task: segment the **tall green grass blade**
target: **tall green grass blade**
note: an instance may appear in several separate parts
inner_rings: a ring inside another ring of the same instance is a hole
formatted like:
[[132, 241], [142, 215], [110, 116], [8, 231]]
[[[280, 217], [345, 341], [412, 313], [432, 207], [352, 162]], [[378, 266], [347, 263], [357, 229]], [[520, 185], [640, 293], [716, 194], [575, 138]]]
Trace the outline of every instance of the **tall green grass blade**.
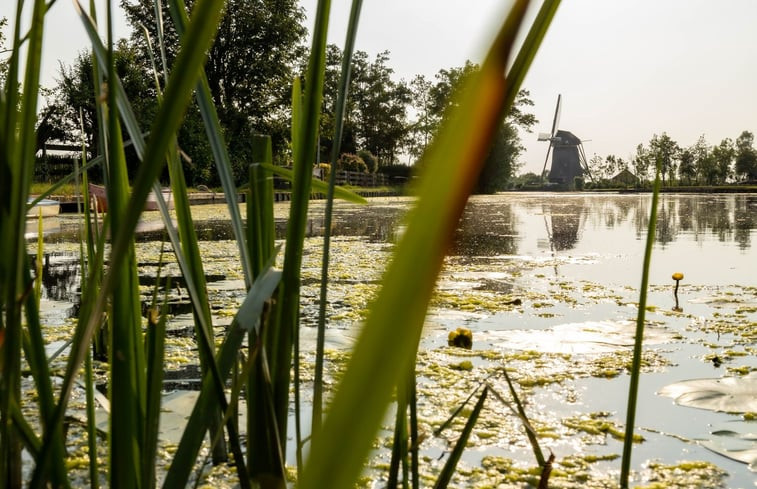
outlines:
[[417, 401], [417, 391], [415, 377], [415, 372], [413, 371], [410, 382], [410, 445], [411, 467], [411, 480], [413, 489], [419, 489], [420, 482], [419, 469], [419, 458], [420, 440], [418, 432]]
[[533, 428], [526, 414], [522, 404], [513, 384], [505, 368], [502, 371], [515, 405], [514, 409], [499, 393], [489, 386], [491, 391], [500, 401], [511, 409], [519, 418], [524, 426], [525, 430], [537, 462], [540, 467], [544, 467], [546, 462], [543, 453], [537, 439], [536, 432]]
[[[360, 195], [352, 191], [339, 186], [336, 186], [334, 190], [334, 197], [350, 202], [360, 204], [366, 204], [367, 200]], [[272, 165], [264, 165], [266, 169], [279, 176], [289, 181], [294, 181], [295, 179], [294, 172], [286, 168]], [[328, 184], [320, 180], [316, 179], [311, 181], [311, 186], [313, 191], [324, 193], [328, 193]]]
[[630, 474], [631, 456], [633, 444], [633, 435], [635, 424], [635, 418], [638, 395], [638, 386], [641, 368], [643, 339], [649, 272], [656, 231], [657, 209], [661, 182], [660, 177], [661, 166], [658, 161], [656, 168], [649, 222], [646, 240], [638, 309], [630, 380], [627, 407], [626, 424], [621, 465], [620, 486], [624, 489], [628, 488], [628, 481]]
[[[316, 147], [321, 107], [325, 67], [325, 53], [330, 4], [330, 0], [319, 0], [317, 8], [311, 48], [306, 77], [307, 87], [303, 97], [301, 117], [295, 117], [293, 108], [293, 134], [294, 178], [287, 231], [282, 280], [277, 303], [274, 328], [271, 332], [271, 342], [267, 343], [271, 370], [275, 412], [281, 447], [285, 447], [289, 406], [290, 372], [293, 350], [298, 342], [299, 319], [300, 273], [312, 178], [312, 166], [316, 156]], [[293, 94], [294, 106], [298, 105], [299, 98], [296, 89]], [[276, 474], [283, 480], [286, 474]]]
[[250, 185], [247, 200], [247, 240], [253, 267], [253, 276], [257, 277], [273, 253], [275, 237], [273, 210], [273, 182], [272, 174], [269, 168], [272, 166], [272, 144], [269, 136], [254, 135], [252, 139], [253, 162], [250, 166]]
[[[68, 486], [65, 468], [62, 462], [66, 456], [63, 443], [63, 431], [52, 424], [54, 397], [50, 371], [45, 351], [45, 344], [39, 314], [38, 299], [31, 295], [26, 295], [24, 308], [26, 320], [26, 330], [24, 346], [24, 354], [35, 382], [37, 393], [39, 411], [43, 428], [47, 431], [55, 430], [52, 434], [52, 447], [55, 452], [55, 456], [59, 463], [54, 466], [53, 480], [57, 485]], [[25, 281], [31, 284], [31, 278], [29, 274], [28, 260], [25, 256]], [[42, 259], [38, 257], [38, 264]], [[36, 280], [41, 281], [41, 276]]]
[[[18, 1], [16, 5], [16, 21], [8, 77], [6, 81], [3, 112], [4, 127], [2, 155], [0, 159], [0, 176], [3, 180], [0, 189], [3, 193], [0, 199], [0, 230], [4, 242], [0, 248], [0, 307], [3, 317], [0, 321], [2, 336], [0, 343], [0, 460], [0, 487], [20, 487], [22, 480], [22, 439], [14, 427], [12, 406], [21, 404], [21, 357], [23, 332], [22, 307], [26, 299], [33, 299], [26, 305], [36, 309], [32, 282], [29, 276], [27, 252], [24, 237], [28, 191], [34, 170], [34, 155], [36, 148], [35, 127], [40, 75], [42, 36], [46, 10], [45, 1], [37, 0], [25, 5], [31, 5], [31, 13], [27, 12], [30, 28], [23, 42], [26, 53], [22, 92], [18, 84], [18, 77], [22, 44], [20, 29], [24, 2]], [[53, 437], [54, 449], [59, 448], [58, 437]]]
[[[408, 218], [408, 227], [384, 276], [383, 287], [372, 307], [362, 333], [355, 346], [349, 366], [335, 396], [324, 425], [324, 433], [338, 433], [340, 437], [324, 437], [314, 439], [301, 484], [302, 489], [321, 487], [340, 488], [350, 487], [357, 477], [383, 415], [391, 399], [392, 390], [406, 374], [413, 364], [428, 303], [446, 251], [451, 242], [460, 216], [480, 170], [494, 134], [508, 108], [503, 105], [512, 87], [506, 84], [504, 73], [512, 46], [528, 2], [519, 0], [503, 24], [479, 72], [472, 76], [462, 93], [459, 103], [442, 126], [441, 131], [426, 153], [424, 165], [427, 170], [420, 180], [418, 203]], [[361, 415], [357, 421], [353, 415], [359, 411]], [[371, 389], [364, 389], [369, 378]]]
[[[313, 406], [311, 436], [317, 437], [320, 432], [322, 422], [323, 400], [323, 377], [328, 275], [330, 256], [330, 244], [333, 208], [333, 202], [336, 191], [336, 167], [330, 172], [327, 193], [326, 207], [324, 213], [324, 235], [323, 239], [321, 281], [319, 299], [318, 332], [317, 330], [315, 365], [313, 389]], [[353, 0], [343, 54], [339, 84], [335, 110], [335, 128], [332, 147], [331, 161], [336, 162], [340, 153], [344, 116], [351, 74], [352, 56], [362, 4], [362, 0]]]
[[[227, 335], [216, 357], [219, 371], [223, 379], [228, 376], [235, 362], [240, 348], [246, 335], [251, 331], [258, 331], [261, 314], [281, 280], [281, 272], [272, 270], [269, 265], [255, 281], [248, 294], [228, 329]], [[213, 395], [213, 380], [206, 375], [203, 379], [201, 392], [188, 421], [171, 465], [166, 476], [163, 488], [185, 488], [198, 453], [208, 424], [207, 413], [212, 411], [217, 404], [219, 398]]]
[[[98, 445], [96, 423], [95, 392], [94, 375], [91, 349], [91, 345], [85, 356], [84, 370], [85, 374], [86, 420], [88, 455], [88, 464], [91, 489], [99, 489], [99, 482], [97, 450]], [[93, 263], [95, 258], [93, 247], [93, 239], [90, 228], [89, 191], [83, 191], [84, 209], [84, 226], [79, 227], [80, 268], [82, 276], [87, 276], [87, 263]], [[83, 169], [79, 168], [78, 160], [74, 159], [74, 170], [75, 184], [78, 189], [77, 196], [77, 216], [81, 221], [82, 217], [79, 195], [83, 187], [88, 189], [86, 151], [86, 142], [84, 137], [82, 108], [80, 108], [79, 117], [82, 139], [82, 157]], [[95, 283], [89, 284], [81, 283], [82, 293], [88, 286], [96, 287]], [[82, 182], [78, 181], [81, 170]]]
[[[142, 470], [142, 451], [144, 447], [144, 433], [146, 390], [144, 348], [141, 327], [139, 284], [134, 239], [134, 235], [124, 224], [128, 220], [129, 184], [125, 154], [122, 141], [115, 90], [107, 90], [106, 122], [108, 129], [107, 154], [108, 181], [106, 187], [112, 239], [114, 243], [122, 243], [121, 253], [111, 253], [108, 274], [115, 284], [108, 293], [111, 303], [108, 318], [110, 336], [108, 346], [110, 373], [108, 385], [111, 410], [109, 421], [109, 487], [130, 489], [139, 487]], [[112, 11], [109, 3], [107, 10], [108, 51], [107, 80], [117, 80], [113, 49], [112, 26]]]
[[[277, 430], [268, 368], [264, 351], [250, 359], [252, 367], [248, 375], [247, 404], [248, 409], [247, 426], [248, 445], [247, 458], [251, 474], [259, 478], [270, 471], [270, 467], [282, 467], [284, 463]], [[266, 136], [254, 136], [252, 141], [253, 155], [253, 163], [250, 167], [250, 182], [247, 209], [248, 244], [253, 267], [253, 275], [257, 277], [273, 254], [275, 235], [273, 213], [273, 200], [272, 175], [268, 168], [272, 161], [272, 147], [270, 138]], [[258, 347], [266, 342], [269, 326], [266, 314], [261, 320], [261, 334], [252, 330], [248, 335], [248, 344], [252, 350], [254, 344]]]
[[[196, 21], [190, 23], [185, 41], [177, 57], [173, 73], [167, 84], [164, 101], [157, 113], [143, 162], [140, 166], [127, 208], [117, 234], [118, 238], [113, 240], [112, 249], [111, 271], [104, 278], [101, 291], [91, 305], [82, 308], [82, 316], [77, 327], [76, 337], [69, 360], [54, 418], [56, 424], [61, 423], [76, 374], [86, 352], [86, 345], [97, 325], [100, 315], [105, 308], [106, 298], [115, 287], [114, 273], [119, 267], [129, 247], [129, 239], [133, 232], [150, 188], [163, 167], [163, 163], [166, 152], [180, 123], [194, 84], [200, 72], [208, 48], [213, 38], [223, 5], [219, 0], [199, 0], [195, 6]], [[35, 471], [35, 488], [40, 484], [49, 456], [43, 453], [43, 462]], [[100, 42], [94, 35], [93, 43]]]
[[[141, 485], [142, 489], [152, 489], [156, 486], [155, 463], [157, 456], [157, 449], [162, 391], [164, 348], [167, 317], [165, 313], [160, 313], [157, 305], [154, 301], [152, 306], [148, 313], [147, 336], [146, 334], [147, 368], [146, 376], [147, 380], [146, 398], [144, 447], [142, 455], [142, 464]], [[170, 278], [166, 283], [162, 308], [165, 312], [168, 299], [168, 292], [170, 288]]]
[[36, 307], [38, 310], [41, 297], [42, 277], [44, 254], [44, 229], [42, 217], [42, 211], [40, 207], [37, 219], [37, 247], [36, 270], [36, 275], [34, 281]]
[[480, 414], [486, 399], [488, 391], [488, 387], [484, 387], [482, 393], [465, 425], [461, 434], [441, 472], [433, 489], [445, 489], [449, 484], [464, 450], [467, 442]]
[[[173, 150], [168, 152], [167, 161], [178, 226], [180, 248], [184, 256], [184, 263], [181, 268], [185, 275], [191, 276], [194, 283], [192, 290], [194, 297], [192, 302], [196, 336], [201, 344], [199, 351], [201, 372], [203, 376], [209, 369], [216, 369], [209, 365], [214, 362], [211, 339], [214, 337], [206, 281], [195, 228], [191, 213], [185, 177], [178, 153], [178, 142], [174, 136]], [[227, 450], [221, 420], [221, 412], [211, 416], [210, 437], [218, 441], [212, 447], [213, 464], [218, 464], [227, 461]], [[162, 103], [162, 95], [156, 68], [153, 62], [158, 100]], [[161, 55], [163, 62], [164, 78], [169, 78], [165, 59], [164, 47], [161, 43]], [[160, 5], [156, 2], [158, 33], [162, 32]], [[151, 59], [154, 60], [149, 37], [145, 28]], [[170, 222], [167, 212], [164, 212], [164, 221]], [[223, 390], [219, 387], [219, 396]], [[238, 439], [232, 442], [238, 444]], [[179, 243], [174, 242], [174, 247]], [[155, 194], [160, 193], [154, 190]]]
[[85, 376], [87, 427], [87, 440], [89, 465], [90, 489], [99, 489], [99, 482], [97, 449], [98, 445], [97, 440], [97, 431], [95, 423], [96, 417], [94, 391], [95, 387], [91, 354], [88, 353], [85, 358]]
[[[231, 169], [232, 167], [217, 112], [213, 102], [207, 78], [203, 71], [198, 79], [196, 89], [196, 97], [205, 126], [206, 131], [218, 173], [224, 192], [236, 240], [246, 286], [249, 290], [253, 279], [251, 273], [252, 267], [248, 249], [244, 242], [244, 228], [237, 202], [237, 194]], [[168, 4], [176, 30], [180, 38], [184, 38], [188, 20], [184, 0], [169, 0]]]
[[505, 102], [505, 106], [509, 107], [513, 104], [533, 60], [549, 27], [560, 4], [560, 0], [544, 0], [542, 5], [528, 32], [510, 69], [507, 76], [508, 83], [510, 87]]
[[[405, 385], [399, 385], [397, 391], [397, 407], [395, 419], [395, 424], [393, 445], [387, 484], [387, 489], [396, 489], [398, 486], [400, 466], [407, 467], [408, 443], [407, 416], [408, 402], [407, 389]], [[403, 488], [407, 488], [407, 471], [403, 469]]]

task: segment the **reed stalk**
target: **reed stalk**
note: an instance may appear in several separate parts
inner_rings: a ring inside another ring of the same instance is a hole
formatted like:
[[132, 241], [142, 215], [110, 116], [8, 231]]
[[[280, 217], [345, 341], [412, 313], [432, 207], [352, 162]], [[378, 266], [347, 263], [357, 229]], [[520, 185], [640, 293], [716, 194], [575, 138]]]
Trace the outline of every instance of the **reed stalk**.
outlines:
[[647, 236], [646, 240], [638, 309], [637, 316], [631, 372], [627, 402], [626, 424], [621, 465], [620, 486], [624, 489], [628, 488], [628, 481], [630, 474], [631, 456], [633, 445], [633, 435], [635, 424], [635, 418], [642, 359], [642, 352], [649, 273], [651, 258], [656, 232], [657, 210], [660, 188], [660, 182], [661, 163], [657, 162], [652, 198], [649, 223], [647, 229]]
[[[324, 234], [323, 238], [321, 280], [319, 298], [318, 329], [316, 343], [315, 366], [313, 388], [313, 404], [311, 436], [317, 437], [321, 428], [323, 412], [323, 377], [326, 313], [328, 289], [331, 233], [336, 177], [336, 166], [334, 165], [329, 173], [329, 178], [324, 215]], [[362, 4], [362, 0], [353, 0], [351, 8], [342, 61], [337, 98], [334, 110], [335, 118], [335, 125], [331, 157], [332, 162], [337, 162], [341, 149], [341, 143], [344, 117], [351, 75], [352, 58]]]

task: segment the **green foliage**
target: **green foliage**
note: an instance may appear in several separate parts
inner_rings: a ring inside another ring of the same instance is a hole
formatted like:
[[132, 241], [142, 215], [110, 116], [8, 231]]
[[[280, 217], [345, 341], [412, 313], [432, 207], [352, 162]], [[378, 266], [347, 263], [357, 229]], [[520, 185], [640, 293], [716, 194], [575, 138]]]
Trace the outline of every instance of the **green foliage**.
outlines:
[[400, 150], [405, 146], [406, 132], [406, 112], [410, 97], [410, 91], [404, 82], [391, 79], [394, 71], [389, 65], [389, 51], [378, 53], [373, 61], [369, 61], [367, 53], [358, 50], [353, 58], [351, 97], [359, 114], [359, 118], [354, 118], [348, 113], [347, 118], [354, 121], [356, 139], [360, 147], [369, 151], [376, 156], [379, 166], [396, 163]]
[[[304, 11], [295, 0], [232, 0], [227, 2], [217, 38], [211, 49], [206, 67], [207, 82], [227, 141], [236, 185], [247, 180], [247, 168], [252, 156], [251, 140], [253, 134], [269, 134], [272, 138], [275, 153], [280, 154], [289, 145], [289, 101], [291, 81], [295, 67], [303, 55], [302, 42], [305, 38]], [[122, 5], [132, 29], [130, 42], [142, 55], [138, 62], [147, 73], [150, 65], [142, 25], [146, 27], [152, 39], [159, 39], [154, 16], [153, 0], [122, 0]], [[218, 181], [212, 176], [212, 165], [207, 148], [198, 141], [201, 124], [196, 117], [180, 134], [180, 145], [193, 163], [187, 166], [189, 181], [195, 184], [215, 185]], [[167, 61], [171, 67], [179, 45], [176, 30], [170, 22], [164, 24]], [[170, 19], [168, 8], [164, 2], [164, 19]], [[187, 115], [197, 117], [198, 112], [195, 108]], [[196, 1], [187, 2], [190, 10]]]
[[340, 157], [337, 162], [337, 171], [348, 171], [365, 173], [368, 172], [368, 167], [360, 156], [353, 154], [343, 153]]
[[359, 150], [356, 154], [358, 158], [362, 159], [365, 164], [367, 168], [367, 173], [376, 173], [378, 166], [378, 160], [370, 151], [366, 150]]
[[[493, 142], [475, 189], [475, 193], [492, 193], [506, 189], [508, 183], [519, 167], [518, 159], [525, 149], [520, 140], [518, 128], [529, 132], [536, 121], [535, 117], [526, 111], [527, 107], [533, 106], [528, 90], [520, 90], [517, 95]], [[468, 60], [465, 65], [461, 67], [440, 70], [435, 76], [437, 82], [433, 85], [422, 78], [417, 78], [414, 82], [414, 98], [422, 104], [419, 119], [420, 123], [416, 136], [420, 138], [415, 145], [421, 154], [430, 133], [434, 132], [446, 113], [454, 109], [456, 103], [455, 95], [461, 86], [481, 68]], [[424, 97], [419, 91], [425, 87], [429, 93]]]
[[689, 185], [692, 185], [692, 180], [696, 178], [697, 173], [697, 169], [695, 161], [695, 154], [690, 148], [684, 148], [679, 155], [679, 166], [678, 170], [681, 180], [686, 179]]
[[723, 139], [719, 145], [712, 147], [712, 157], [714, 161], [718, 183], [725, 183], [732, 179], [734, 173], [733, 164], [736, 155], [734, 143], [730, 138]]
[[[97, 122], [97, 106], [93, 97], [95, 86], [91, 51], [79, 53], [71, 66], [60, 65], [58, 85], [52, 89], [52, 100], [43, 113], [49, 118], [51, 124], [61, 128], [65, 134], [61, 139], [78, 144], [84, 138], [92, 154], [101, 154], [99, 130]], [[156, 108], [156, 93], [149, 83], [152, 78], [140, 63], [137, 47], [129, 44], [124, 40], [120, 40], [114, 48], [114, 59], [116, 74], [122, 82], [129, 99], [134, 101], [132, 107], [141, 124], [141, 129], [145, 131], [153, 119]], [[83, 128], [82, 134], [80, 121], [80, 112], [82, 116]], [[133, 167], [137, 162], [131, 161]]]
[[736, 152], [735, 173], [740, 177], [749, 180], [753, 180], [757, 179], [757, 151], [754, 147], [754, 135], [748, 131], [743, 131], [737, 139], [735, 144], [736, 148]]
[[[736, 178], [749, 178], [748, 168], [752, 164], [757, 165], [757, 152], [752, 147], [754, 138], [747, 130], [741, 134], [741, 148], [729, 138], [723, 139], [718, 145], [710, 146], [703, 135], [699, 137], [696, 143], [688, 147], [681, 147], [666, 134], [653, 135], [647, 146], [639, 144], [628, 162], [613, 155], [608, 155], [605, 159], [595, 154], [589, 162], [590, 170], [600, 186], [606, 186], [611, 183], [607, 181], [623, 169], [627, 169], [636, 175], [642, 185], [648, 181], [650, 169], [659, 161], [663, 166], [662, 178], [669, 185], [673, 184], [677, 175], [677, 183], [687, 185], [703, 184], [710, 185], [724, 185]], [[741, 165], [737, 162], [740, 154], [742, 159]]]
[[491, 194], [506, 189], [508, 183], [517, 168], [517, 157], [523, 151], [516, 128], [512, 124], [504, 123], [498, 130], [475, 188], [475, 193], [484, 194]]
[[[691, 151], [694, 157], [696, 166], [696, 172], [699, 180], [710, 186], [720, 181], [717, 163], [713, 157], [711, 149], [703, 134], [691, 149]], [[682, 159], [681, 154], [678, 159]]]
[[662, 185], [665, 186], [666, 176], [668, 177], [668, 185], [674, 180], [677, 168], [677, 162], [680, 149], [678, 144], [664, 132], [660, 135], [654, 134], [649, 143], [649, 157], [651, 161], [661, 166]]

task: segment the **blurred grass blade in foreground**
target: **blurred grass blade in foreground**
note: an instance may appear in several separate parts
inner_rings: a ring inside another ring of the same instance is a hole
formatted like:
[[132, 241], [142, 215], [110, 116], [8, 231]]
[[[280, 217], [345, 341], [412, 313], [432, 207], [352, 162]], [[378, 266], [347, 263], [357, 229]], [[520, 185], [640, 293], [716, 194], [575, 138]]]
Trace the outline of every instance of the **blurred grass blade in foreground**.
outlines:
[[[508, 109], [505, 103], [519, 87], [506, 84], [505, 73], [512, 46], [528, 5], [528, 1], [518, 1], [505, 20], [480, 70], [471, 77], [459, 96], [457, 106], [452, 110], [426, 154], [422, 165], [426, 170], [420, 179], [418, 203], [409, 216], [407, 229], [384, 276], [382, 289], [369, 314], [344, 377], [336, 393], [323, 427], [324, 433], [333, 434], [315, 439], [303, 475], [302, 488], [346, 488], [351, 486], [358, 476], [395, 387], [409, 370], [414, 360], [429, 300], [446, 251], [451, 241], [460, 216], [475, 182], [496, 130]], [[364, 388], [369, 378], [371, 389]]]

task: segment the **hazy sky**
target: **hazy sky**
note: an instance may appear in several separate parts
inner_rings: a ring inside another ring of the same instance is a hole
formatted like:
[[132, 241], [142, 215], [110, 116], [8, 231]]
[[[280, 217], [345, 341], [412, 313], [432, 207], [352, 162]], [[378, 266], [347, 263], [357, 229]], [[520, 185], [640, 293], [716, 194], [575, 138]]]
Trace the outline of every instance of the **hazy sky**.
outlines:
[[[726, 137], [735, 138], [744, 130], [757, 131], [757, 0], [710, 1], [706, 0], [564, 0], [524, 83], [536, 105], [532, 109], [539, 121], [533, 134], [525, 134], [524, 171], [541, 171], [547, 144], [536, 140], [536, 132], [550, 130], [557, 93], [564, 95], [560, 128], [572, 132], [585, 141], [586, 156], [614, 154], [627, 158], [641, 141], [646, 143], [654, 133], [665, 131], [682, 145], [693, 145], [702, 133], [711, 145]], [[390, 50], [390, 63], [398, 77], [409, 81], [416, 73], [432, 77], [439, 69], [462, 65], [468, 59], [479, 61], [510, 2], [489, 0], [365, 0], [356, 48], [373, 55], [384, 50]], [[69, 63], [87, 42], [69, 0], [58, 0], [49, 17], [44, 61], [44, 84], [53, 85], [59, 59]], [[350, 1], [332, 0], [332, 15], [329, 41], [343, 46]], [[311, 29], [316, 0], [303, 0]], [[11, 17], [7, 0], [1, 1], [0, 16]], [[126, 36], [129, 31], [120, 19], [116, 32]], [[539, 3], [531, 8], [534, 15]]]

